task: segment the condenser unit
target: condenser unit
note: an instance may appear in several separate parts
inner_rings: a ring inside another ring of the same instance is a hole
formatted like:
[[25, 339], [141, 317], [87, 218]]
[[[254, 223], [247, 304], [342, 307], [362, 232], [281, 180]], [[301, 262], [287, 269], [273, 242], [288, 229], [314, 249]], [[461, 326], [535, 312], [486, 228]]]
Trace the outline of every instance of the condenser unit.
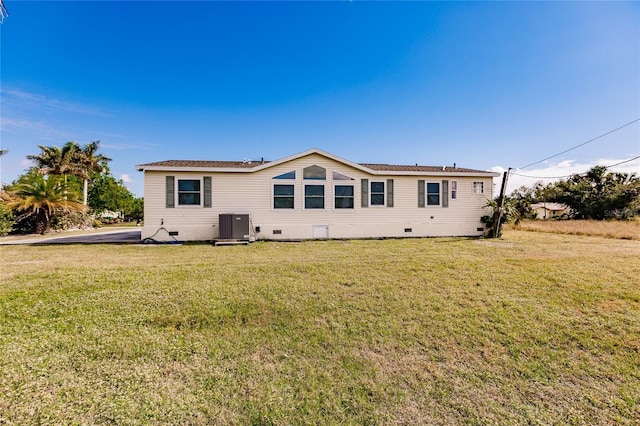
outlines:
[[219, 220], [220, 234], [219, 238], [222, 240], [250, 240], [250, 223], [248, 214], [219, 214]]

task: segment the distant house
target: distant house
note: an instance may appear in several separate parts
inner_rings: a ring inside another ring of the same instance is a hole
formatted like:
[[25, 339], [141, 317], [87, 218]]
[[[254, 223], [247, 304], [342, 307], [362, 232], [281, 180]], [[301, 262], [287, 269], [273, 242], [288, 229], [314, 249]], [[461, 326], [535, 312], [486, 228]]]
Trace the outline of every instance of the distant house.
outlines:
[[124, 220], [124, 213], [122, 212], [117, 212], [108, 210], [104, 210], [95, 216], [103, 222], [111, 223], [120, 221]]
[[498, 173], [456, 167], [376, 164], [358, 164], [317, 149], [310, 150], [274, 161], [189, 161], [173, 160], [137, 165], [136, 170], [144, 172], [144, 223], [142, 238], [152, 237], [156, 240], [202, 241], [232, 238], [254, 240], [289, 240], [339, 238], [429, 237], [440, 236], [480, 236], [486, 231], [480, 217], [491, 213], [485, 206], [492, 195], [493, 179]]
[[564, 204], [548, 202], [544, 202], [542, 203], [536, 203], [531, 205], [531, 209], [535, 214], [535, 219], [547, 219], [556, 218], [560, 217], [565, 214], [569, 212], [569, 207]]

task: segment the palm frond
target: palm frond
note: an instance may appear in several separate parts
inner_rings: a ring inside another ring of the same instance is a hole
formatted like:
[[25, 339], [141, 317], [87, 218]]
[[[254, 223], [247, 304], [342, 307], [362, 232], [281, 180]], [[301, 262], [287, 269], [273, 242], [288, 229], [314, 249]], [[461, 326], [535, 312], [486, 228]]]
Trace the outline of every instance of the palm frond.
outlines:
[[4, 22], [4, 21], [9, 15], [8, 11], [3, 1], [4, 0], [0, 0], [0, 24]]

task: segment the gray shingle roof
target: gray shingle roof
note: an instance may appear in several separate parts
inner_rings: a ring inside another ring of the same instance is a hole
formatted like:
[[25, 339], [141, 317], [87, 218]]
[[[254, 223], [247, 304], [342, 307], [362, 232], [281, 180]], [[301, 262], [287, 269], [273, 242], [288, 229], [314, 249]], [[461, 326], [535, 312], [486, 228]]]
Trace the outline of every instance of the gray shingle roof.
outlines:
[[313, 148], [306, 151], [273, 161], [253, 161], [249, 160], [239, 161], [214, 161], [192, 160], [170, 160], [137, 165], [136, 169], [140, 171], [147, 170], [169, 170], [173, 168], [178, 169], [218, 169], [241, 170], [249, 172], [256, 170], [260, 170], [274, 165], [283, 164], [289, 161], [293, 161], [306, 156], [314, 154], [323, 156], [356, 168], [360, 168], [364, 171], [369, 171], [373, 174], [385, 174], [390, 173], [405, 174], [440, 173], [449, 175], [458, 173], [465, 174], [478, 174], [484, 176], [498, 176], [498, 173], [479, 170], [445, 166], [403, 165], [356, 163], [346, 160], [316, 148]]
[[268, 162], [254, 161], [219, 161], [197, 160], [167, 160], [157, 162], [142, 164], [138, 166], [143, 167], [165, 167], [188, 168], [251, 168]]
[[[168, 160], [143, 164], [138, 166], [143, 168], [150, 167], [164, 167], [187, 168], [242, 168], [249, 169], [264, 164], [269, 163], [269, 161], [219, 161], [197, 160]], [[439, 172], [482, 173], [486, 171], [448, 166], [435, 166], [413, 165], [401, 165], [381, 164], [359, 163], [362, 166], [377, 171], [382, 171], [397, 172], [401, 171], [420, 172]]]
[[360, 163], [360, 165], [377, 171], [389, 171], [393, 172], [402, 171], [427, 172], [485, 172], [481, 170], [468, 169], [450, 166], [435, 166], [411, 165], [401, 165], [379, 164]]

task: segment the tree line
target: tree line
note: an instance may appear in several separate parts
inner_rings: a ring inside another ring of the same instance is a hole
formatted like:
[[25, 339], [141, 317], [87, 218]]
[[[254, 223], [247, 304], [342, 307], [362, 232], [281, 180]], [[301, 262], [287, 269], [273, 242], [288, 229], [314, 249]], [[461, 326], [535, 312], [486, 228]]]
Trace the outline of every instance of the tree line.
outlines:
[[0, 190], [0, 236], [9, 233], [39, 233], [43, 234], [52, 229], [59, 229], [94, 226], [102, 220], [100, 214], [106, 211], [117, 212], [130, 220], [141, 220], [143, 216], [143, 198], [137, 198], [127, 189], [122, 181], [113, 177], [108, 166], [111, 158], [99, 153], [99, 140], [81, 146], [75, 142], [68, 142], [61, 147], [39, 145], [40, 153], [26, 156], [35, 164], [10, 184], [3, 186]]
[[575, 174], [566, 179], [544, 185], [542, 182], [538, 182], [532, 187], [523, 186], [515, 190], [505, 198], [505, 208], [508, 218], [515, 220], [535, 217], [535, 213], [531, 207], [534, 203], [553, 202], [564, 204], [568, 207], [568, 211], [564, 218], [569, 219], [592, 219], [596, 220], [611, 219], [628, 219], [633, 217], [640, 216], [640, 178], [634, 173], [609, 172], [605, 166], [596, 166], [583, 174]]

